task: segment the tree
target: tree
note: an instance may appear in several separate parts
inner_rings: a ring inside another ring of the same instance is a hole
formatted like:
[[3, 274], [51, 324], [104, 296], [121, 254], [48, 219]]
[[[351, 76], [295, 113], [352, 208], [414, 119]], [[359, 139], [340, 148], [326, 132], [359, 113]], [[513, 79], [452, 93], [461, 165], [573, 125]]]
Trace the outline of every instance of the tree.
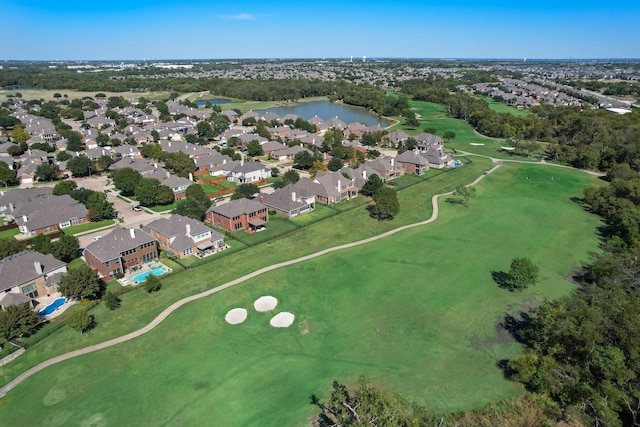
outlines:
[[150, 274], [144, 282], [143, 285], [144, 289], [149, 293], [155, 292], [161, 289], [161, 282], [158, 278], [158, 277], [152, 274]]
[[120, 307], [121, 300], [119, 298], [116, 294], [109, 290], [104, 294], [103, 301], [108, 309], [112, 311]]
[[259, 188], [254, 184], [249, 183], [245, 183], [238, 186], [234, 192], [231, 196], [231, 199], [234, 200], [242, 198], [246, 198], [251, 196], [259, 192]]
[[115, 212], [113, 207], [113, 203], [109, 202], [105, 193], [101, 192], [92, 192], [84, 203], [89, 211], [89, 219], [92, 221], [99, 221], [105, 219], [110, 219], [115, 217]]
[[321, 161], [315, 161], [312, 166], [309, 170], [310, 175], [313, 180], [316, 176], [319, 171], [328, 171], [327, 165], [326, 165]]
[[38, 316], [28, 303], [22, 303], [20, 304], [7, 306], [4, 310], [0, 310], [0, 334], [5, 340], [10, 341], [20, 337], [24, 335], [28, 335], [34, 332], [40, 320]]
[[79, 132], [75, 131], [70, 131], [68, 130], [61, 133], [62, 136], [67, 139], [67, 150], [77, 152], [84, 150], [86, 147], [82, 140], [82, 136]]
[[337, 157], [333, 157], [328, 163], [327, 166], [328, 170], [333, 172], [337, 171], [341, 169], [343, 165], [343, 163], [341, 159]]
[[77, 237], [70, 235], [65, 235], [63, 234], [57, 241], [52, 243], [51, 253], [55, 258], [68, 263], [69, 262], [79, 257], [79, 251], [80, 245]]
[[294, 156], [294, 160], [295, 164], [297, 164], [300, 169], [308, 170], [313, 164], [314, 160], [312, 154], [305, 150], [299, 152]]
[[30, 136], [29, 132], [24, 129], [24, 128], [20, 126], [15, 126], [11, 134], [12, 140], [17, 143], [24, 142], [26, 142], [30, 137]]
[[129, 197], [134, 195], [136, 187], [142, 177], [140, 173], [136, 170], [130, 168], [124, 167], [126, 168], [118, 169], [112, 176], [113, 182], [115, 187], [120, 191], [123, 196]]
[[156, 205], [166, 205], [170, 204], [174, 202], [174, 194], [172, 189], [168, 186], [164, 185], [160, 185], [157, 190], [156, 197]]
[[476, 193], [476, 191], [475, 187], [471, 186], [465, 186], [461, 184], [457, 186], [455, 192], [454, 190], [454, 195], [463, 197], [464, 205], [468, 207], [470, 198], [475, 197]]
[[205, 138], [208, 140], [211, 140], [216, 136], [211, 126], [208, 122], [204, 121], [199, 121], [197, 124], [197, 132], [198, 136]]
[[68, 160], [67, 165], [68, 169], [72, 172], [73, 176], [79, 177], [86, 176], [90, 175], [92, 171], [96, 172], [96, 168], [92, 160], [85, 156], [79, 156]]
[[384, 184], [380, 177], [376, 174], [372, 174], [367, 180], [363, 186], [360, 192], [363, 195], [369, 197], [374, 197], [380, 190], [384, 185]]
[[62, 295], [70, 298], [83, 299], [95, 299], [99, 297], [101, 290], [100, 282], [97, 275], [90, 267], [84, 265], [80, 267], [69, 271], [61, 277], [58, 286], [58, 288]]
[[410, 127], [415, 128], [419, 127], [419, 122], [414, 112], [410, 110], [409, 110], [405, 113], [406, 117], [406, 123], [405, 121], [406, 126]]
[[135, 188], [135, 198], [144, 206], [150, 207], [156, 205], [156, 197], [158, 189], [160, 183], [158, 179], [152, 178], [141, 178]]
[[196, 170], [196, 166], [193, 159], [189, 157], [189, 155], [180, 151], [181, 152], [175, 153], [168, 153], [165, 164], [170, 169], [177, 175], [181, 177], [187, 178]]
[[4, 162], [0, 162], [0, 185], [6, 186], [15, 182], [17, 174], [17, 170], [11, 170], [8, 164]]
[[280, 170], [276, 167], [272, 167], [271, 170], [271, 176], [274, 177], [278, 177], [280, 174]]
[[375, 204], [370, 209], [370, 213], [372, 217], [378, 219], [379, 221], [384, 220], [392, 220], [399, 212], [400, 207], [395, 190], [388, 187], [384, 186], [373, 196]]
[[511, 262], [510, 269], [508, 273], [507, 284], [510, 289], [517, 290], [521, 290], [527, 288], [527, 287], [536, 283], [538, 278], [539, 267], [532, 262], [529, 258], [513, 258]]
[[114, 159], [111, 156], [107, 155], [102, 155], [104, 156], [99, 157], [97, 161], [96, 162], [96, 166], [97, 166], [99, 170], [104, 171], [108, 169], [113, 163], [115, 163]]
[[59, 161], [64, 161], [68, 160], [72, 158], [72, 155], [68, 153], [70, 152], [65, 151], [61, 151], [56, 154], [56, 160]]
[[19, 253], [27, 248], [26, 242], [17, 240], [14, 237], [8, 238], [0, 239], [0, 260], [8, 256]]
[[62, 195], [69, 194], [74, 190], [78, 187], [77, 186], [76, 182], [70, 180], [66, 180], [64, 181], [60, 181], [55, 185], [53, 189], [52, 194], [57, 196]]
[[247, 145], [247, 155], [253, 157], [260, 156], [264, 154], [262, 147], [260, 144], [257, 140], [251, 140]]
[[456, 133], [452, 131], [446, 131], [443, 135], [443, 137], [447, 142], [451, 140], [455, 139], [456, 135]]
[[283, 174], [283, 176], [282, 180], [283, 186], [285, 186], [289, 184], [293, 184], [297, 183], [300, 179], [300, 175], [299, 174], [296, 170], [292, 169], [290, 169]]
[[53, 250], [54, 245], [53, 244], [48, 236], [44, 234], [38, 234], [31, 242], [31, 249], [36, 252], [43, 254], [50, 254]]
[[86, 310], [82, 309], [77, 309], [70, 313], [67, 319], [66, 324], [73, 329], [79, 331], [81, 335], [92, 327], [94, 321], [93, 316], [89, 315]]

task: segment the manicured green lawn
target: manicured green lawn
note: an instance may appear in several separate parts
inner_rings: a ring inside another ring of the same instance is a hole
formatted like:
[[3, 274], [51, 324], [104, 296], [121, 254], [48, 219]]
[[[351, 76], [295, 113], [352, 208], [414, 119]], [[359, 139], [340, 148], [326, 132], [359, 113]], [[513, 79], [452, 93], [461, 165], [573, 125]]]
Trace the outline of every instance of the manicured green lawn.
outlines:
[[[572, 201], [586, 184], [600, 183], [584, 173], [537, 165], [506, 165], [477, 185], [478, 194], [469, 207], [441, 202], [441, 216], [435, 223], [407, 230], [387, 238], [265, 274], [233, 288], [182, 307], [156, 329], [141, 338], [54, 366], [32, 377], [0, 399], [0, 412], [6, 425], [128, 425], [205, 424], [215, 420], [215, 425], [306, 425], [307, 418], [316, 412], [307, 399], [312, 392], [326, 398], [333, 379], [353, 384], [361, 373], [385, 389], [399, 392], [436, 412], [467, 409], [521, 394], [521, 388], [504, 380], [495, 361], [517, 355], [520, 347], [496, 332], [496, 324], [506, 312], [515, 312], [534, 301], [566, 295], [573, 287], [566, 279], [574, 268], [588, 261], [590, 252], [597, 251], [599, 219]], [[455, 186], [457, 181], [490, 167], [480, 159], [476, 159], [461, 169], [400, 191], [401, 213], [393, 224], [372, 222], [360, 208], [304, 228], [290, 236], [251, 248], [187, 273], [167, 278], [160, 292], [151, 295], [135, 290], [123, 296], [123, 306], [113, 313], [100, 306], [94, 310], [99, 327], [83, 336], [63, 327], [54, 339], [35, 347], [1, 371], [5, 383], [7, 371], [24, 370], [35, 358], [28, 353], [53, 353], [55, 344], [68, 348], [93, 343], [118, 329], [125, 330], [149, 320], [150, 314], [166, 305], [166, 295], [191, 294], [281, 258], [284, 253], [301, 255], [317, 249], [322, 232], [338, 244], [343, 234], [359, 238], [430, 216], [430, 195]], [[492, 271], [506, 271], [514, 256], [527, 256], [540, 266], [540, 283], [520, 294], [499, 289], [490, 276]], [[280, 301], [274, 313], [256, 313], [251, 304], [260, 295], [273, 295]], [[269, 319], [277, 311], [289, 311], [297, 317], [289, 329], [270, 328]], [[236, 306], [248, 309], [249, 317], [243, 324], [232, 326], [224, 322], [225, 313]], [[228, 274], [235, 264], [244, 267]]]
[[14, 227], [16, 228], [7, 229], [7, 230], [0, 231], [0, 239], [7, 239], [12, 238], [17, 235], [21, 233], [18, 227]]
[[221, 191], [221, 189], [212, 185], [208, 184], [199, 184], [203, 190], [205, 194], [211, 194], [216, 193]]
[[177, 205], [177, 201], [167, 205], [160, 205], [152, 207], [143, 207], [143, 209], [147, 209], [151, 210], [155, 212], [161, 212], [170, 211], [174, 210]]
[[496, 112], [500, 113], [504, 113], [511, 114], [517, 116], [526, 116], [532, 113], [527, 109], [521, 109], [505, 104], [506, 103], [496, 101], [490, 97], [484, 96], [479, 96], [480, 99], [484, 99], [487, 103], [490, 109]]
[[115, 224], [115, 220], [109, 219], [108, 220], [104, 220], [96, 222], [89, 222], [68, 227], [62, 230], [67, 235], [73, 235], [79, 233], [85, 232], [99, 228]]
[[291, 222], [280, 216], [276, 215], [270, 215], [269, 220], [266, 224], [264, 230], [251, 234], [248, 233], [244, 230], [236, 231], [231, 234], [233, 238], [249, 246], [267, 241], [295, 230], [297, 226]]
[[313, 211], [297, 216], [290, 220], [290, 221], [298, 226], [303, 227], [315, 222], [322, 220], [339, 213], [337, 211], [319, 203], [316, 203]]

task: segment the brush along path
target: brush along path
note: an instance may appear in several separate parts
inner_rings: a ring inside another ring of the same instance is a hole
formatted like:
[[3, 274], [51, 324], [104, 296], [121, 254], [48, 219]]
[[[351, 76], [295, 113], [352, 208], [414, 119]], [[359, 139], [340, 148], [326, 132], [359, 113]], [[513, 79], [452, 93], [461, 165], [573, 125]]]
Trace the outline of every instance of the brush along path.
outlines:
[[[31, 368], [0, 388], [0, 398], [7, 393], [29, 377], [48, 367], [75, 357], [83, 355], [114, 346], [121, 343], [134, 339], [152, 330], [168, 317], [174, 311], [190, 302], [206, 297], [276, 269], [302, 262], [333, 252], [369, 243], [392, 235], [408, 229], [428, 224], [435, 221], [438, 217], [439, 213], [438, 199], [443, 196], [450, 195], [455, 192], [450, 192], [438, 194], [432, 197], [433, 212], [430, 218], [424, 221], [406, 225], [369, 238], [325, 249], [321, 251], [291, 260], [271, 265], [260, 269], [206, 291], [182, 299], [172, 304], [164, 310], [154, 319], [144, 327], [125, 335], [108, 340], [101, 343], [76, 350], [51, 358]], [[477, 184], [489, 174], [498, 169], [502, 165], [498, 164], [466, 186], [471, 186]]]

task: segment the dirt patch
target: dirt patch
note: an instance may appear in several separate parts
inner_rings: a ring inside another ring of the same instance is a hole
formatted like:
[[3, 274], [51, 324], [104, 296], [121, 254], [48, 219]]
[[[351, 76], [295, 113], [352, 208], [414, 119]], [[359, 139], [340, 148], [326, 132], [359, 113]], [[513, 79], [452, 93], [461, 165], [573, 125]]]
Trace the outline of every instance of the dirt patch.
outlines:
[[305, 335], [309, 333], [310, 331], [308, 325], [307, 320], [305, 320], [300, 324], [299, 329], [301, 334]]

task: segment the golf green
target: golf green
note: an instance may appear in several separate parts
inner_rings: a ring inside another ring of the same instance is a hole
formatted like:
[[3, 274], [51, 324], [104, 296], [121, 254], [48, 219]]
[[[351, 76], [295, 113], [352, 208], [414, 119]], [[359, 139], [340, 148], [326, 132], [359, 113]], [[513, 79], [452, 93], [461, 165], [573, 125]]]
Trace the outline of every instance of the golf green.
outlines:
[[[518, 354], [519, 348], [497, 325], [504, 314], [528, 307], [546, 297], [553, 298], [569, 293], [573, 286], [567, 279], [573, 269], [590, 260], [588, 253], [597, 250], [599, 219], [571, 200], [596, 178], [570, 170], [537, 165], [504, 165], [477, 186], [478, 193], [468, 208], [441, 200], [440, 217], [435, 223], [407, 230], [387, 238], [264, 274], [240, 285], [182, 307], [157, 328], [138, 339], [51, 367], [33, 376], [0, 399], [0, 413], [5, 425], [219, 425], [223, 426], [304, 425], [315, 412], [307, 397], [313, 392], [326, 397], [333, 379], [352, 384], [362, 374], [384, 389], [397, 391], [437, 412], [475, 408], [491, 401], [517, 396], [523, 389], [505, 380], [495, 362]], [[500, 289], [492, 279], [491, 271], [507, 271], [511, 257], [529, 257], [540, 266], [540, 283], [519, 294]], [[253, 309], [253, 302], [262, 295], [274, 295], [279, 301], [274, 311], [262, 314]], [[278, 311], [289, 311], [297, 317], [290, 328], [271, 328], [269, 321]], [[231, 308], [248, 309], [246, 322], [231, 326], [223, 318]]]

